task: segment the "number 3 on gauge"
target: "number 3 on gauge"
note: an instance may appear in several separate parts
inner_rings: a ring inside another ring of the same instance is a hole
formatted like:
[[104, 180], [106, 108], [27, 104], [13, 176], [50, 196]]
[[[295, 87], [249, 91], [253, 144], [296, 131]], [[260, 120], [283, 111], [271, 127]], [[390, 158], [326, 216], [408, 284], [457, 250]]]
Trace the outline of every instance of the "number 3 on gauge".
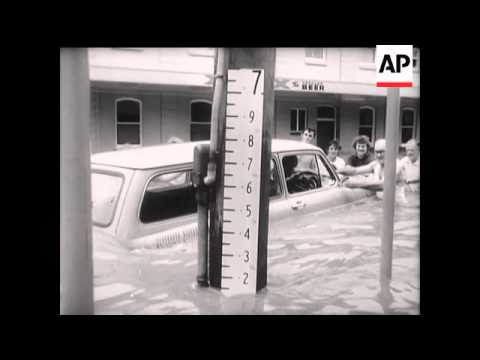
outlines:
[[244, 251], [245, 255], [244, 261], [245, 263], [249, 262], [249, 251], [246, 250]]

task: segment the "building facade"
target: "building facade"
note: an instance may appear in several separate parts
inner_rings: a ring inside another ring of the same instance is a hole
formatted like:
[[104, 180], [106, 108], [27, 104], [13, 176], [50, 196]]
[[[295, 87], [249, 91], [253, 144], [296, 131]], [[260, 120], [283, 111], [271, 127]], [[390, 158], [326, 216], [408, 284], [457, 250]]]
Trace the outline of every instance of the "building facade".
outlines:
[[[177, 137], [185, 141], [208, 139], [210, 132], [210, 121], [213, 92], [214, 48], [90, 48], [89, 55], [91, 90], [91, 149], [93, 153], [135, 146], [145, 146], [165, 143], [172, 137]], [[272, 132], [274, 138], [297, 139], [305, 127], [315, 128], [317, 135], [317, 144], [324, 149], [331, 139], [337, 138], [342, 146], [342, 156], [352, 153], [351, 143], [354, 137], [360, 134], [368, 135], [372, 142], [385, 135], [386, 89], [375, 87], [375, 48], [277, 48], [275, 70], [275, 114]], [[399, 141], [403, 143], [412, 138], [420, 139], [420, 90], [419, 86], [420, 66], [419, 50], [414, 48], [414, 71], [413, 88], [401, 88]]]

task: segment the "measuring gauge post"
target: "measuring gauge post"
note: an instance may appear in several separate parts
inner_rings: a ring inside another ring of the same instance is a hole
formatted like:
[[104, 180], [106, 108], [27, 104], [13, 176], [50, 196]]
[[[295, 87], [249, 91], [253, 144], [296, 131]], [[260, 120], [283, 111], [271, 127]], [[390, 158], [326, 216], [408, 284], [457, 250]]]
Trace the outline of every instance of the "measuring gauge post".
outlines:
[[262, 144], [264, 73], [263, 69], [228, 70], [225, 145], [223, 219], [222, 264], [221, 289], [226, 295], [245, 294], [256, 294], [256, 289], [259, 210], [260, 200], [260, 183]]

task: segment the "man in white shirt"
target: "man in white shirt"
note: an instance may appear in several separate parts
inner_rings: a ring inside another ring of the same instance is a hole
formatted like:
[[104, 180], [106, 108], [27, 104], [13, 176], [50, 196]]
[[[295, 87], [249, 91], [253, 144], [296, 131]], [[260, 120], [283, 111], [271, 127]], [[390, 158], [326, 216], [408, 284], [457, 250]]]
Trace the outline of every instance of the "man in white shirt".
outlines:
[[[311, 156], [299, 156], [298, 158], [298, 162], [297, 169], [314, 170], [314, 172], [317, 168], [316, 161], [315, 163], [315, 158]], [[315, 139], [315, 130], [312, 128], [307, 128], [309, 127], [305, 128], [301, 136], [300, 142], [301, 140], [301, 142], [316, 146]]]
[[418, 145], [416, 139], [410, 139], [406, 144], [406, 157], [401, 160], [397, 169], [397, 175], [399, 175], [401, 180], [406, 183], [406, 191], [417, 192], [420, 190], [420, 157]]

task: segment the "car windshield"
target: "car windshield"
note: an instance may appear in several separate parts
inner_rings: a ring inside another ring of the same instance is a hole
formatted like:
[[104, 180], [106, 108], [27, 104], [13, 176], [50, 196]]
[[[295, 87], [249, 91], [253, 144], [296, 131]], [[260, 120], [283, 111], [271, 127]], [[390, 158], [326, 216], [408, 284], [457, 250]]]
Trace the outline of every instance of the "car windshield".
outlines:
[[123, 182], [123, 177], [119, 174], [112, 174], [92, 172], [92, 212], [93, 224], [101, 226], [109, 226], [113, 219], [117, 202], [118, 200]]

